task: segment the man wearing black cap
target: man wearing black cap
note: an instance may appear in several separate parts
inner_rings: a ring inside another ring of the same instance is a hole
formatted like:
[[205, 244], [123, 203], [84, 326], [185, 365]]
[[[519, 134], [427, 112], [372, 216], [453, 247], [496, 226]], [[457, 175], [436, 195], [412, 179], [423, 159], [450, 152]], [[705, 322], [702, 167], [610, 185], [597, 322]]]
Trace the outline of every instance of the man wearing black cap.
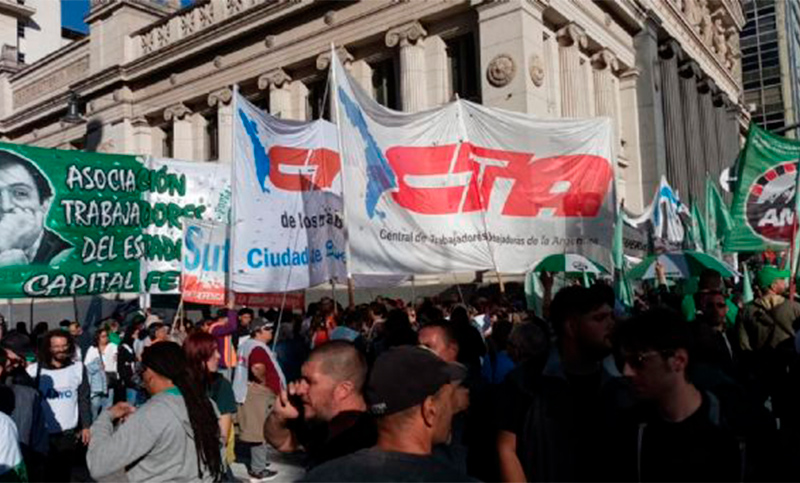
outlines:
[[320, 465], [306, 475], [305, 482], [369, 481], [470, 481], [470, 478], [431, 456], [434, 444], [446, 442], [450, 436], [453, 407], [454, 382], [463, 379], [466, 374], [465, 368], [458, 364], [445, 362], [429, 350], [421, 347], [402, 346], [390, 349], [378, 357], [370, 376], [366, 392], [370, 411], [377, 417], [378, 433], [377, 445]]

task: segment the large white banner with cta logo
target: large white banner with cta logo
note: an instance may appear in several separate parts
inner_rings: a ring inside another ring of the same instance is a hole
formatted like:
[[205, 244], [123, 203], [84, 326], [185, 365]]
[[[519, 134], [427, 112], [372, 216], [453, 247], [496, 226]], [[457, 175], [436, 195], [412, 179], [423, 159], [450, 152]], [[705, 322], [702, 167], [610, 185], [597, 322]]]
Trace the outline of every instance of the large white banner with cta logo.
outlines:
[[435, 109], [415, 114], [391, 111], [371, 100], [345, 72], [337, 56], [333, 55], [334, 90], [341, 132], [345, 203], [349, 234], [351, 272], [363, 274], [431, 273], [496, 269], [509, 273], [524, 273], [545, 255], [568, 252], [585, 254], [602, 264], [609, 266], [614, 219], [612, 128], [611, 119], [539, 119], [518, 113], [496, 110], [462, 100]]
[[342, 206], [341, 162], [338, 151], [336, 127], [327, 121], [303, 122], [277, 119], [261, 111], [237, 94], [234, 101], [234, 219], [232, 233], [233, 267], [231, 275], [232, 289], [237, 292], [281, 292], [306, 288], [335, 279], [346, 280], [344, 230]]

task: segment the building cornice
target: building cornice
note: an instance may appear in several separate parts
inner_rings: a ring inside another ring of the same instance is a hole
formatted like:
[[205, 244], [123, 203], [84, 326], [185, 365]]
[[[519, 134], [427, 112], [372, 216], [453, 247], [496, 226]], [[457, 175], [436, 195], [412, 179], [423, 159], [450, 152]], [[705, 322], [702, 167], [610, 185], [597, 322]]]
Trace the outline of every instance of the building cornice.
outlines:
[[16, 0], [0, 0], [0, 13], [5, 12], [17, 18], [30, 18], [36, 13], [36, 9], [32, 8], [32, 7], [17, 3]]

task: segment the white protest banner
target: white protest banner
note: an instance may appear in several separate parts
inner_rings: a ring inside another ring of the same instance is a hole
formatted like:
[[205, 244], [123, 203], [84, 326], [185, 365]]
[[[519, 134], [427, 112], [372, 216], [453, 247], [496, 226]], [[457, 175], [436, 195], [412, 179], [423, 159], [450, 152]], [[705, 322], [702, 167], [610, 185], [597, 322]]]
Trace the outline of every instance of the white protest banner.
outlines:
[[460, 100], [432, 110], [416, 113], [390, 111], [369, 98], [346, 74], [337, 56], [332, 54], [337, 123], [340, 123], [345, 205], [350, 247], [350, 272], [358, 274], [436, 273], [493, 269], [508, 273], [525, 273], [546, 255], [566, 252], [583, 254], [606, 266], [610, 265], [614, 220], [612, 124], [609, 118], [587, 119], [539, 119], [523, 114], [498, 110]]
[[[168, 190], [152, 190], [146, 194], [147, 200], [152, 206], [164, 206], [167, 214], [162, 222], [152, 223], [145, 231], [144, 240], [149, 256], [141, 264], [142, 291], [153, 293], [177, 293], [179, 287], [178, 278], [181, 272], [181, 242], [183, 234], [183, 223], [187, 220], [205, 220], [225, 223], [229, 221], [231, 201], [230, 164], [224, 163], [206, 163], [168, 159], [150, 158], [147, 162], [152, 173], [162, 173], [178, 180], [178, 189]], [[156, 183], [159, 177], [154, 175], [153, 178]]]
[[232, 290], [243, 293], [282, 292], [307, 288], [334, 279], [344, 280], [346, 276], [344, 230], [341, 190], [341, 167], [335, 126], [327, 121], [302, 122], [277, 119], [259, 110], [237, 93], [234, 99], [234, 221], [232, 229], [233, 270], [231, 276]]
[[229, 252], [228, 225], [224, 223], [189, 219], [185, 219], [183, 223], [183, 252], [181, 268], [181, 291], [184, 302], [189, 302], [213, 305], [223, 305], [226, 301]]

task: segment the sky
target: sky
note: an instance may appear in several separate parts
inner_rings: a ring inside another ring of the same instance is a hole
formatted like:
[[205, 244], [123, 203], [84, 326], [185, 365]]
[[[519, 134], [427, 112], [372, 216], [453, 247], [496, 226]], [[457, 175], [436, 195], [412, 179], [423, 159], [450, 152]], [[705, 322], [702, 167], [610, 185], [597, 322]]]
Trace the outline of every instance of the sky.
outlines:
[[[89, 0], [61, 0], [62, 4], [62, 26], [85, 33], [88, 33], [88, 26], [84, 23], [83, 19], [88, 12], [89, 8]], [[181, 0], [183, 5], [185, 6], [193, 2], [191, 0]]]

